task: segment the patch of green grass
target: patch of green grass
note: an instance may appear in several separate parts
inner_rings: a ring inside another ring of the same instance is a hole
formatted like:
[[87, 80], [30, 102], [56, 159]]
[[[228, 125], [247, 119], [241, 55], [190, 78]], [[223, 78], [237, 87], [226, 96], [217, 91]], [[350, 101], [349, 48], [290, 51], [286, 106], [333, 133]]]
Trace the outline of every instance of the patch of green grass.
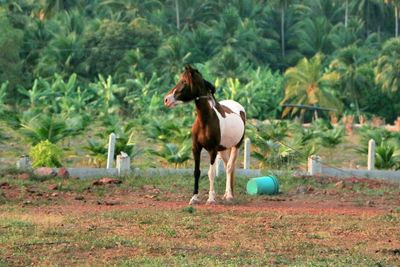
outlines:
[[182, 212], [189, 213], [191, 214], [196, 212], [196, 208], [192, 206], [189, 206], [182, 208]]
[[381, 215], [380, 219], [385, 222], [398, 223], [400, 222], [400, 216], [397, 214], [386, 214], [382, 216]]

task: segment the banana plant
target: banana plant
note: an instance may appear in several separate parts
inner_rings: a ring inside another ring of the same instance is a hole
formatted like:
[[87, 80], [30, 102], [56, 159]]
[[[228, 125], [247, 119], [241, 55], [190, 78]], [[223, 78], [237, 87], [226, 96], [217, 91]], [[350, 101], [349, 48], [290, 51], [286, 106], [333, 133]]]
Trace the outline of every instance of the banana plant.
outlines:
[[109, 75], [106, 80], [100, 73], [98, 77], [98, 82], [90, 84], [90, 85], [96, 92], [98, 99], [97, 105], [101, 110], [102, 114], [110, 114], [108, 113], [115, 114], [120, 108], [120, 101], [119, 96], [124, 95], [122, 94], [126, 93], [127, 88], [123, 85], [115, 84], [111, 75]]
[[27, 102], [31, 109], [32, 108], [39, 108], [43, 106], [48, 104], [47, 100], [52, 99], [54, 99], [53, 91], [51, 90], [50, 85], [48, 82], [41, 78], [36, 78], [33, 83], [32, 88], [28, 89], [22, 87], [18, 87], [18, 89], [19, 93], [20, 93], [28, 98]]

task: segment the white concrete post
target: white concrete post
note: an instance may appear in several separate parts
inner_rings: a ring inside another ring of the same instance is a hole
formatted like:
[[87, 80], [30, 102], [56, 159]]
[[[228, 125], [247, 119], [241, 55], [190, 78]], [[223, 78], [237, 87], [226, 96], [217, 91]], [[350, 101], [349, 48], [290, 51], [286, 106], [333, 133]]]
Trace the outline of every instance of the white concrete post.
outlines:
[[224, 170], [224, 163], [220, 156], [218, 155], [217, 154], [215, 165], [216, 163], [216, 169], [215, 167], [216, 174], [214, 175], [219, 176]]
[[322, 170], [322, 167], [320, 161], [320, 157], [315, 155], [313, 155], [308, 158], [308, 171], [309, 175], [312, 175], [321, 174]]
[[247, 138], [245, 139], [244, 152], [244, 169], [250, 169], [250, 158], [251, 146], [251, 142], [249, 138]]
[[24, 155], [22, 156], [21, 156], [17, 162], [17, 168], [23, 170], [27, 170], [31, 169], [31, 162], [29, 156]]
[[368, 143], [368, 170], [374, 170], [375, 160], [375, 141], [372, 139], [370, 139]]
[[130, 168], [130, 158], [126, 153], [122, 152], [121, 151], [121, 155], [118, 155], [117, 158], [116, 163], [116, 167], [118, 171], [118, 175], [120, 176], [124, 175], [129, 174]]
[[109, 136], [108, 152], [107, 161], [107, 169], [112, 168], [113, 161], [115, 149], [115, 145], [116, 137], [114, 133], [111, 133]]

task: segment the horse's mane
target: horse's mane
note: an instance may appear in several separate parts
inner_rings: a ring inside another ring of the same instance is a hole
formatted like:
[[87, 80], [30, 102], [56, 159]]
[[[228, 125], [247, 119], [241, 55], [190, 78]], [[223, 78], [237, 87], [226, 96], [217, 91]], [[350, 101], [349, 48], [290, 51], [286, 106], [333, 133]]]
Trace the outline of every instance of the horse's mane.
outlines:
[[185, 70], [182, 74], [181, 79], [185, 80], [191, 87], [201, 85], [202, 81], [204, 83], [204, 87], [214, 95], [216, 91], [216, 88], [211, 83], [204, 79], [203, 79], [202, 75], [198, 70], [193, 68], [189, 65], [187, 65], [185, 66]]
[[213, 96], [215, 94], [216, 90], [216, 89], [213, 84], [212, 84], [206, 80], [204, 80], [205, 87], [209, 89], [208, 90], [212, 93]]

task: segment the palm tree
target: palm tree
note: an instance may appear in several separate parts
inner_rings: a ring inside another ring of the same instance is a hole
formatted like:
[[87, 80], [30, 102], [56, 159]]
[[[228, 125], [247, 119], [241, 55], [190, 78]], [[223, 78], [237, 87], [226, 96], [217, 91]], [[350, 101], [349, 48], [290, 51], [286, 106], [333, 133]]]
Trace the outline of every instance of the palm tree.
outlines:
[[394, 6], [395, 20], [395, 37], [397, 38], [399, 35], [399, 25], [400, 7], [400, 0], [385, 0], [385, 3], [390, 4], [390, 3]]
[[319, 52], [326, 54], [329, 54], [332, 50], [331, 38], [330, 38], [332, 26], [329, 22], [325, 17], [318, 17], [313, 19], [309, 18], [302, 20], [297, 24], [298, 30], [299, 47], [306, 56], [312, 56]]
[[382, 1], [380, 0], [359, 0], [355, 1], [352, 1], [352, 9], [353, 7], [355, 13], [359, 15], [363, 20], [365, 25], [365, 29], [364, 33], [367, 38], [373, 27], [376, 26], [379, 30], [381, 23], [384, 19], [384, 6]]
[[78, 1], [76, 0], [44, 0], [44, 12], [46, 16], [50, 15], [54, 15], [59, 12], [62, 11], [66, 10], [66, 11], [71, 9], [77, 5]]
[[22, 70], [22, 61], [20, 57], [21, 49], [23, 45], [23, 38], [24, 32], [21, 30], [14, 27], [11, 22], [6, 13], [0, 8], [0, 26], [1, 30], [0, 39], [0, 81], [2, 82], [8, 80], [11, 88], [15, 88], [18, 85], [20, 85], [23, 79]]
[[375, 69], [376, 76], [375, 80], [377, 84], [381, 85], [382, 90], [387, 91], [395, 92], [399, 91], [400, 87], [400, 38], [394, 38], [387, 41], [384, 45], [381, 53], [378, 59], [378, 63]]
[[[334, 93], [331, 89], [330, 85], [338, 79], [338, 75], [334, 73], [324, 73], [322, 63], [322, 55], [318, 53], [311, 59], [304, 58], [294, 67], [289, 68], [284, 75], [286, 79], [285, 92], [285, 96], [280, 105], [288, 104], [306, 105], [319, 106], [334, 109], [338, 111], [341, 111], [342, 104], [334, 94]], [[286, 116], [290, 113], [293, 115], [299, 111], [299, 107], [285, 107], [282, 116]], [[300, 115], [304, 115], [304, 110], [302, 110]]]
[[348, 26], [349, 10], [349, 0], [345, 0], [345, 21], [344, 25], [346, 29]]
[[344, 89], [345, 93], [344, 97], [347, 97], [352, 100], [357, 116], [361, 115], [360, 114], [360, 110], [359, 101], [365, 88], [370, 88], [369, 84], [370, 80], [366, 79], [367, 74], [365, 71], [366, 65], [374, 59], [370, 56], [374, 54], [372, 49], [366, 49], [359, 48], [355, 45], [353, 45], [340, 50], [337, 55], [336, 59], [331, 62], [330, 67], [333, 72], [339, 75], [340, 79], [340, 87]]
[[283, 71], [289, 66], [295, 65], [298, 60], [302, 58], [303, 55], [299, 52], [298, 48], [297, 31], [298, 31], [297, 22], [302, 19], [301, 13], [297, 10], [304, 7], [300, 5], [292, 6], [286, 6], [284, 2], [277, 1], [273, 7], [279, 7], [276, 9], [266, 5], [265, 12], [265, 19], [262, 21], [258, 21], [257, 24], [262, 30], [260, 34], [264, 37], [266, 44], [264, 55], [266, 54], [264, 62], [270, 65], [275, 69]]

